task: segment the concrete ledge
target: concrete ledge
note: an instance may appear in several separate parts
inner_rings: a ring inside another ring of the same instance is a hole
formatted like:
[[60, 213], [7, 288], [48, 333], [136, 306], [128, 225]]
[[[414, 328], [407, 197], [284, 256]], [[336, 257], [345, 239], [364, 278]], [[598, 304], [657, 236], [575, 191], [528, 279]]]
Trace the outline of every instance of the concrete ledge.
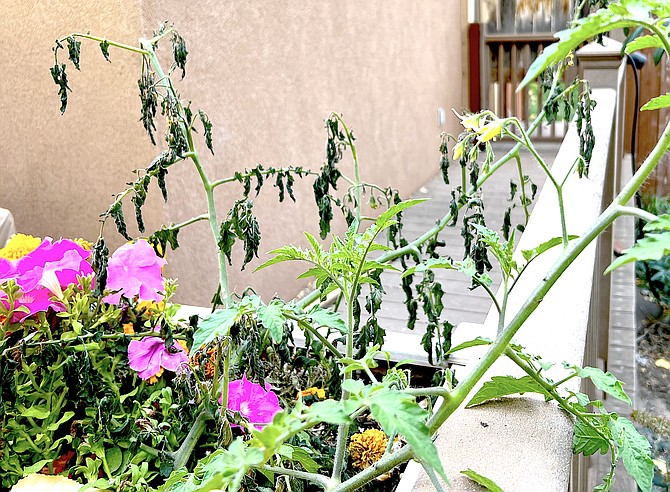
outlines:
[[[479, 407], [457, 410], [437, 436], [436, 444], [454, 491], [483, 490], [458, 473], [469, 468], [493, 480], [506, 491], [566, 491], [569, 486], [572, 455], [572, 421], [553, 404], [529, 395], [521, 397], [508, 398]], [[566, 271], [517, 334], [516, 342], [526, 347], [529, 353], [541, 355], [545, 360], [559, 363], [563, 361], [582, 364], [585, 351], [597, 246], [592, 243]], [[579, 235], [585, 231], [601, 212], [607, 167], [612, 164], [611, 144], [616, 91], [608, 89], [594, 90], [594, 98], [598, 103], [593, 116], [596, 141], [589, 178], [580, 179], [574, 174], [567, 180], [564, 191], [567, 200], [565, 211], [569, 234]], [[516, 249], [517, 254], [561, 234], [555, 189], [547, 185], [539, 197], [527, 228]], [[561, 254], [561, 248], [557, 247], [542, 255], [533, 262], [518, 282], [508, 302], [508, 313], [516, 313]], [[567, 173], [578, 154], [578, 137], [574, 126], [568, 133], [551, 169], [559, 178]], [[411, 463], [400, 485], [399, 491], [433, 491], [434, 487], [424, 473], [416, 470], [419, 465]], [[466, 330], [473, 337], [478, 335], [494, 337], [498, 321], [497, 311], [493, 308], [479, 329], [472, 325], [459, 327], [458, 331]], [[495, 363], [480, 384], [496, 375], [523, 375], [507, 358]], [[468, 348], [466, 372], [476, 365], [486, 348]], [[567, 385], [573, 390], [579, 390], [579, 381], [573, 379]]]

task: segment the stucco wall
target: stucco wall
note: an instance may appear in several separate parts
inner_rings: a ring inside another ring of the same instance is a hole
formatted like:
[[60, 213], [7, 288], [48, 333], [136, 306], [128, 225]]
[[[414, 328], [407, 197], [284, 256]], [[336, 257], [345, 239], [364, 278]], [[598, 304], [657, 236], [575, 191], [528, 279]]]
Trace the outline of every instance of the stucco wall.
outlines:
[[[456, 121], [449, 112], [445, 129], [436, 124], [437, 107], [461, 108], [461, 0], [361, 2], [305, 2], [294, 0], [263, 2], [209, 0], [185, 4], [179, 1], [23, 2], [19, 5], [1, 0], [0, 12], [18, 27], [0, 32], [0, 45], [4, 58], [3, 135], [0, 148], [3, 181], [0, 204], [13, 210], [20, 230], [57, 236], [97, 236], [97, 215], [107, 207], [111, 193], [121, 191], [133, 168], [145, 167], [160, 148], [153, 148], [140, 125], [136, 81], [139, 76], [139, 57], [111, 49], [112, 65], [104, 62], [95, 43], [82, 47], [82, 72], [69, 71], [72, 98], [66, 115], [59, 116], [56, 89], [47, 72], [53, 61], [50, 49], [54, 38], [74, 30], [87, 31], [127, 43], [148, 35], [165, 19], [173, 21], [186, 40], [189, 51], [186, 79], [178, 85], [183, 97], [208, 113], [214, 125], [214, 157], [201, 146], [209, 176], [222, 177], [252, 165], [300, 165], [316, 169], [323, 163], [325, 138], [323, 120], [331, 110], [341, 112], [356, 135], [364, 180], [397, 187], [407, 196], [437, 171], [439, 135], [443, 129], [457, 133]], [[206, 223], [200, 223], [181, 233], [182, 248], [169, 255], [171, 275], [179, 278], [182, 303], [207, 303], [216, 283], [212, 240]], [[298, 203], [277, 207], [276, 191], [267, 186], [255, 202], [265, 250], [290, 242], [302, 242], [300, 230], [319, 231], [310, 180], [296, 185]], [[169, 204], [155, 200], [146, 207], [148, 224], [179, 222], [206, 209], [193, 169], [176, 165], [168, 174]], [[302, 270], [300, 265], [278, 266], [249, 276], [258, 261], [241, 274], [231, 271], [231, 285], [242, 291], [249, 283], [262, 295], [294, 295], [304, 283], [292, 280]], [[222, 216], [240, 191], [235, 185], [221, 190], [218, 198]], [[128, 204], [125, 214], [132, 219], [132, 207]]]

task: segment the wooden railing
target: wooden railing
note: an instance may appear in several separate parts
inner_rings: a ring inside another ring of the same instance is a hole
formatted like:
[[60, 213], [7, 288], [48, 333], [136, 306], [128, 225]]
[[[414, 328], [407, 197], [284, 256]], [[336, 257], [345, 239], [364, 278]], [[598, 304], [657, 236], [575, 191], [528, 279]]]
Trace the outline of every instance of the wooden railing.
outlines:
[[[481, 34], [481, 29], [476, 25], [472, 25], [469, 31], [470, 35], [469, 43], [471, 64], [477, 58], [480, 65], [470, 73], [470, 109], [474, 111], [484, 108], [489, 108], [502, 117], [516, 116], [527, 126], [534, 118], [543, 104], [544, 92], [540, 78], [531, 83], [520, 92], [516, 92], [517, 85], [523, 78], [532, 62], [545, 47], [553, 43], [555, 39], [551, 33], [494, 34]], [[567, 125], [563, 120], [540, 126], [535, 135], [536, 140], [561, 140], [566, 133]], [[577, 69], [569, 69], [563, 80], [571, 80]]]

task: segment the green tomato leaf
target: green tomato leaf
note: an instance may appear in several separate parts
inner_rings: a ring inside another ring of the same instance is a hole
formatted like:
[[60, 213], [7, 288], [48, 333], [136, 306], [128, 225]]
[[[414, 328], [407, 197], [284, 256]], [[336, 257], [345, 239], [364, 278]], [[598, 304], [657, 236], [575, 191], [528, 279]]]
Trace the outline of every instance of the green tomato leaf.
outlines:
[[648, 233], [630, 248], [624, 251], [624, 254], [618, 258], [608, 266], [604, 273], [606, 274], [617, 268], [630, 262], [648, 260], [658, 260], [670, 253], [670, 231], [666, 231], [661, 233]]
[[577, 420], [574, 427], [573, 444], [573, 453], [578, 454], [582, 454], [585, 456], [590, 456], [598, 452], [601, 454], [606, 454], [609, 449], [609, 441], [603, 437], [592, 427], [581, 420]]
[[632, 406], [632, 401], [625, 392], [623, 388], [623, 383], [616, 378], [611, 372], [603, 372], [600, 368], [589, 367], [581, 368], [575, 367], [580, 378], [590, 378], [596, 387], [608, 394]]
[[547, 47], [543, 52], [530, 66], [524, 78], [517, 88], [517, 92], [534, 80], [550, 66], [566, 58], [570, 52], [577, 48], [584, 42], [598, 34], [610, 31], [619, 28], [637, 26], [640, 21], [651, 21], [650, 12], [656, 8], [663, 8], [663, 0], [653, 0], [643, 3], [636, 3], [632, 0], [625, 0], [617, 4], [611, 4], [609, 8], [601, 9], [587, 17], [575, 21], [571, 28], [555, 33], [559, 41]]
[[514, 394], [535, 393], [539, 393], [546, 396], [547, 394], [544, 389], [533, 379], [529, 376], [518, 378], [510, 376], [493, 376], [491, 381], [486, 382], [466, 406], [467, 408], [485, 403], [493, 399]]
[[351, 420], [348, 413], [344, 409], [340, 401], [330, 399], [324, 401], [313, 403], [309, 409], [309, 415], [311, 419], [324, 422], [331, 424], [340, 424], [349, 423]]
[[[525, 260], [528, 261], [553, 248], [554, 247], [562, 244], [562, 237], [555, 237], [529, 250], [523, 250], [522, 255]], [[580, 236], [573, 235], [569, 235], [567, 240], [573, 240], [578, 238]]]
[[650, 455], [650, 445], [646, 439], [641, 435], [630, 421], [620, 416], [618, 419], [611, 419], [609, 423], [611, 431], [619, 447], [619, 453], [623, 461], [624, 465], [630, 476], [634, 478], [638, 486], [641, 490], [648, 491], [652, 490], [652, 482], [654, 475], [654, 465]]
[[227, 335], [230, 329], [234, 323], [240, 310], [233, 308], [226, 308], [228, 309], [217, 310], [206, 318], [200, 321], [197, 328], [194, 333], [192, 351], [194, 352], [199, 350], [204, 346], [212, 341], [217, 337]]
[[257, 314], [264, 327], [269, 331], [272, 338], [275, 343], [281, 343], [283, 336], [283, 329], [286, 319], [283, 313], [284, 304], [280, 301], [275, 300], [266, 306], [261, 304], [257, 310]]
[[413, 397], [387, 388], [382, 388], [371, 393], [367, 399], [372, 417], [380, 424], [387, 435], [392, 435], [396, 433], [402, 435], [411, 447], [415, 455], [424, 465], [434, 469], [448, 484], [449, 481], [443, 468], [429, 430], [425, 423], [429, 414], [418, 405]]
[[645, 224], [643, 228], [644, 232], [670, 230], [670, 214], [665, 214], [658, 216], [658, 218]]
[[347, 334], [347, 328], [339, 313], [335, 312], [331, 310], [322, 308], [318, 306], [314, 306], [307, 314], [311, 320], [313, 325], [320, 328], [321, 326], [335, 329], [343, 334]]
[[428, 199], [412, 199], [410, 200], [406, 200], [394, 205], [384, 212], [380, 214], [376, 221], [376, 226], [381, 230], [391, 225], [393, 218], [399, 213], [410, 207], [411, 207], [426, 201]]
[[478, 484], [482, 486], [487, 490], [491, 492], [503, 492], [502, 488], [500, 487], [492, 480], [470, 469], [459, 472], [461, 473]]
[[637, 38], [628, 43], [625, 48], [625, 53], [629, 54], [635, 51], [648, 48], [663, 48], [663, 44], [661, 40], [657, 36], [649, 35], [645, 35]]
[[480, 337], [462, 343], [453, 347], [446, 352], [445, 352], [444, 356], [448, 355], [467, 348], [484, 345], [489, 345], [493, 343], [493, 340], [491, 339]]
[[655, 97], [650, 100], [640, 108], [641, 111], [648, 110], [655, 110], [663, 108], [670, 107], [670, 93], [665, 93], [667, 94]]

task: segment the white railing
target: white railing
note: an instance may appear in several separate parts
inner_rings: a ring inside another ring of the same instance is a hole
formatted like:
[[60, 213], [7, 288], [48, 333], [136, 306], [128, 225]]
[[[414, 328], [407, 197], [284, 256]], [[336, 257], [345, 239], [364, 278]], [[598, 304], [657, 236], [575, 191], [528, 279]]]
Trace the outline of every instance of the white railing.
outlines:
[[[437, 437], [436, 443], [454, 491], [479, 490], [459, 472], [469, 468], [492, 479], [506, 491], [565, 491], [570, 488], [572, 467], [572, 489], [581, 491], [585, 487], [587, 462], [580, 458], [573, 461], [572, 448], [573, 421], [554, 404], [545, 402], [541, 396], [526, 395], [506, 399], [469, 409], [459, 409], [448, 421]], [[602, 357], [606, 352], [608, 321], [602, 322], [602, 313], [609, 311], [609, 277], [601, 276], [611, 250], [611, 234], [599, 237], [598, 244], [591, 244], [566, 271], [518, 333], [515, 341], [526, 347], [527, 351], [559, 364], [563, 361], [576, 364], [603, 365]], [[564, 188], [566, 199], [565, 211], [569, 234], [579, 235], [592, 224], [603, 209], [603, 201], [612, 199], [616, 140], [614, 136], [616, 93], [613, 89], [596, 89], [593, 96], [597, 103], [593, 117], [596, 142], [588, 178], [569, 177]], [[552, 186], [545, 186], [537, 202], [528, 225], [516, 249], [517, 254], [561, 234], [556, 193]], [[555, 248], [535, 259], [518, 282], [508, 301], [508, 313], [516, 312], [561, 253], [560, 248]], [[552, 172], [559, 177], [567, 173], [578, 155], [579, 141], [575, 128], [570, 128], [554, 161]], [[483, 325], [461, 324], [453, 335], [460, 341], [478, 336], [495, 337], [499, 314], [492, 308]], [[410, 463], [399, 490], [432, 491], [434, 487], [416, 463]], [[496, 375], [523, 375], [515, 365], [506, 360], [499, 360], [492, 367], [480, 384]], [[467, 350], [467, 364], [455, 374], [459, 380], [476, 364], [485, 349], [474, 347]], [[572, 391], [580, 390], [579, 381], [571, 380], [565, 385]]]

